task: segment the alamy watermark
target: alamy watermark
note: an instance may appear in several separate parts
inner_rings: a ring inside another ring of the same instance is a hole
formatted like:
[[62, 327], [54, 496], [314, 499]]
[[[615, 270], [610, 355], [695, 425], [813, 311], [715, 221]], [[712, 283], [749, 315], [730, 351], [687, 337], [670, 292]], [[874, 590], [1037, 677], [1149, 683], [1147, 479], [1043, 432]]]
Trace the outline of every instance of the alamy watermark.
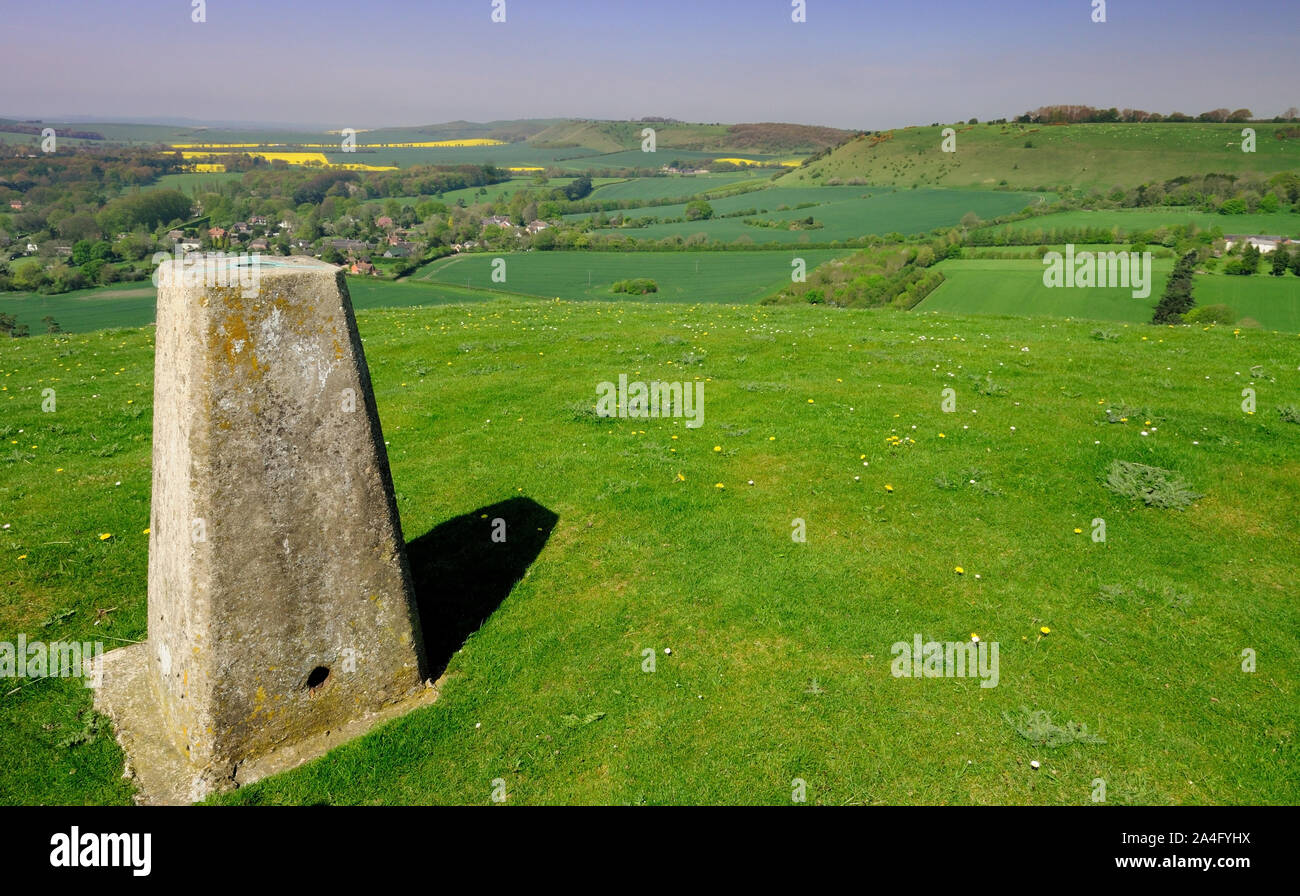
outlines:
[[0, 678], [23, 678], [32, 679], [85, 677], [85, 687], [96, 687], [100, 684], [101, 665], [97, 662], [104, 652], [103, 642], [57, 642], [28, 641], [25, 634], [20, 633], [16, 642], [0, 641]]
[[999, 646], [997, 642], [984, 642], [974, 638], [966, 642], [947, 642], [923, 641], [922, 634], [916, 633], [912, 642], [900, 641], [893, 644], [890, 652], [896, 656], [890, 665], [893, 677], [933, 678], [942, 677], [978, 677], [982, 688], [997, 687], [999, 679]]
[[685, 427], [694, 429], [703, 425], [704, 383], [700, 381], [674, 382], [629, 382], [627, 374], [620, 374], [617, 384], [605, 380], [597, 385], [596, 414], [601, 417], [639, 418], [658, 417], [685, 417]]
[[1043, 276], [1043, 284], [1048, 287], [1114, 287], [1131, 288], [1133, 298], [1146, 298], [1150, 295], [1152, 283], [1151, 252], [1075, 252], [1074, 244], [1067, 244], [1065, 254], [1050, 250], [1041, 259], [1046, 267]]
[[261, 256], [257, 254], [213, 252], [184, 254], [178, 245], [173, 254], [162, 252], [154, 253], [152, 260], [157, 267], [152, 277], [155, 287], [172, 286], [240, 287], [243, 298], [255, 298], [259, 293]]

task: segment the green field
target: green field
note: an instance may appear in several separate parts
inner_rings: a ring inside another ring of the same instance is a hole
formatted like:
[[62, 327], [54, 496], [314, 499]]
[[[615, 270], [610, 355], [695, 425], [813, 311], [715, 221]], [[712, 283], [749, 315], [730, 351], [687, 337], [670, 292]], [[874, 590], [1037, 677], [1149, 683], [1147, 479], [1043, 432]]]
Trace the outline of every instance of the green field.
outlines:
[[[1300, 334], [1300, 279], [1290, 274], [1281, 277], [1259, 274], [1251, 276], [1232, 276], [1221, 274], [1208, 274], [1195, 277], [1194, 296], [1199, 305], [1224, 304], [1236, 311], [1240, 319], [1250, 318], [1271, 329]], [[1260, 269], [1267, 270], [1267, 256]]]
[[[152, 323], [155, 317], [156, 291], [152, 286], [135, 284], [128, 287], [110, 287], [49, 296], [26, 293], [0, 293], [0, 312], [15, 315], [17, 323], [28, 325], [32, 333], [44, 333], [42, 318], [51, 315], [66, 332], [84, 332], [119, 327], [137, 327]], [[432, 282], [385, 281], [367, 277], [348, 277], [349, 288], [355, 308], [396, 307], [443, 304], [454, 302], [479, 302], [495, 297], [485, 293]]]
[[1300, 139], [1276, 140], [1274, 133], [1286, 125], [1252, 124], [1258, 135], [1255, 153], [1241, 152], [1242, 125], [1193, 123], [1032, 125], [956, 125], [956, 152], [942, 152], [942, 127], [913, 127], [892, 131], [892, 137], [872, 147], [870, 137], [854, 140], [785, 177], [788, 181], [807, 184], [860, 177], [872, 184], [991, 187], [1002, 183], [1021, 189], [1051, 189], [1064, 184], [1107, 191], [1116, 186], [1130, 187], [1209, 172], [1267, 175], [1300, 167]]
[[628, 179], [616, 181], [594, 191], [590, 198], [594, 200], [650, 200], [659, 201], [686, 198], [741, 182], [750, 181], [761, 182], [769, 179], [770, 175], [756, 172], [745, 172], [684, 176], [672, 176]]
[[[1300, 613], [1295, 597], [1295, 547], [1300, 541], [1300, 425], [1282, 421], [1277, 406], [1300, 404], [1300, 337], [1253, 330], [1117, 327], [1115, 340], [1093, 339], [1094, 324], [811, 308], [627, 303], [498, 302], [359, 315], [403, 525], [432, 637], [479, 629], [438, 654], [449, 661], [438, 701], [310, 764], [221, 799], [242, 804], [489, 804], [495, 778], [505, 779], [508, 804], [789, 803], [796, 776], [813, 804], [1090, 804], [1094, 779], [1105, 779], [1108, 804], [1297, 804], [1300, 784], [1294, 769]], [[0, 342], [0, 639], [100, 640], [109, 646], [145, 638], [154, 332], [140, 329]], [[87, 713], [92, 693], [74, 678], [14, 682], [0, 694], [0, 804], [128, 803], [120, 749]], [[598, 382], [631, 379], [700, 379], [707, 388], [703, 428], [690, 430], [678, 419], [600, 420], [592, 412]], [[914, 638], [965, 642], [1000, 643], [999, 685], [982, 689], [975, 678], [893, 678], [891, 645]], [[1175, 470], [1202, 496], [1183, 511], [1155, 509], [1108, 491], [1101, 480], [1117, 458]], [[1103, 742], [1049, 747], [1018, 734], [1015, 717], [1035, 709], [1086, 727]], [[511, 546], [490, 545], [483, 514], [508, 519]], [[441, 608], [448, 594], [473, 606], [463, 619]], [[1241, 390], [1254, 383], [1259, 412], [1243, 414]], [[956, 389], [956, 412], [941, 412], [941, 391]], [[45, 388], [57, 389], [57, 412], [41, 412]], [[807, 543], [791, 541], [794, 519], [807, 524]], [[1106, 541], [1090, 539], [1095, 518], [1106, 520]], [[1243, 671], [1243, 650], [1257, 652], [1258, 670]]]
[[[657, 282], [659, 292], [639, 297], [646, 302], [756, 302], [789, 281], [794, 257], [803, 257], [809, 269], [845, 253], [841, 250], [820, 249], [793, 251], [699, 252], [533, 252], [496, 255], [489, 253], [461, 254], [433, 262], [412, 275], [412, 280], [483, 289], [497, 289], [542, 297], [610, 300], [618, 297], [609, 288], [616, 281], [634, 278], [651, 278]], [[506, 261], [506, 282], [498, 283], [491, 280], [493, 259], [500, 257]]]
[[[917, 312], [948, 312], [964, 314], [990, 314], [1023, 317], [1046, 316], [1137, 323], [1148, 323], [1173, 264], [1169, 259], [1153, 259], [1154, 274], [1150, 297], [1143, 299], [1133, 297], [1131, 288], [1047, 288], [1043, 282], [1044, 265], [1039, 260], [985, 259], [951, 259], [940, 263], [937, 268], [944, 273], [946, 281], [914, 308]], [[1300, 279], [1289, 274], [1281, 279], [1262, 274], [1249, 277], [1203, 274], [1195, 277], [1193, 293], [1198, 305], [1227, 304], [1243, 318], [1252, 318], [1266, 329], [1300, 333]]]
[[1300, 214], [1281, 212], [1269, 214], [1229, 215], [1197, 211], [1181, 207], [1148, 209], [1072, 210], [1020, 220], [993, 229], [998, 232], [1008, 228], [1017, 232], [1034, 231], [1049, 232], [1053, 229], [1078, 228], [1114, 228], [1122, 235], [1168, 227], [1193, 225], [1200, 230], [1211, 230], [1216, 227], [1225, 233], [1281, 235], [1291, 237], [1300, 236]]
[[[1020, 211], [1039, 198], [1037, 194], [996, 191], [938, 190], [893, 191], [866, 187], [775, 187], [710, 201], [716, 215], [712, 219], [654, 224], [645, 227], [599, 229], [599, 233], [617, 233], [636, 239], [660, 239], [670, 236], [688, 237], [700, 233], [718, 241], [731, 242], [744, 236], [755, 243], [825, 243], [894, 232], [912, 235], [948, 225], [956, 225], [965, 214], [972, 211], [984, 219]], [[718, 216], [754, 208], [755, 219], [797, 222], [810, 216], [824, 226], [815, 229], [791, 230], [745, 225], [745, 217], [722, 217]], [[628, 217], [685, 217], [686, 204], [679, 204], [627, 211]], [[795, 208], [801, 203], [817, 203], [811, 207]]]
[[[453, 204], [462, 199], [468, 205], [485, 202], [495, 202], [507, 199], [513, 194], [522, 190], [543, 191], [560, 187], [572, 183], [577, 177], [564, 177], [550, 178], [544, 186], [538, 187], [533, 184], [533, 176], [523, 175], [495, 184], [489, 184], [482, 187], [469, 187], [448, 191], [438, 196], [438, 200], [448, 204]], [[594, 178], [592, 184], [621, 183], [621, 179], [609, 178]], [[402, 197], [398, 200], [407, 203], [416, 203], [427, 197]], [[479, 189], [485, 190], [487, 195], [479, 195]]]

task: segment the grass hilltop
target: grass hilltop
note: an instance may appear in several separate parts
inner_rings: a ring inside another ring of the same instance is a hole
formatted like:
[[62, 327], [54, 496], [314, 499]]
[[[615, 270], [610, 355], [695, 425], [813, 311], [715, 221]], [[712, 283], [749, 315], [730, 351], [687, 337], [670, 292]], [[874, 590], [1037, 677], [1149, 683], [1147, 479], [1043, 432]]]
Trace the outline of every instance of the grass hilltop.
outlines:
[[[1088, 803], [1100, 777], [1112, 803], [1295, 803], [1300, 610], [1294, 599], [1295, 545], [1300, 542], [1300, 337], [1224, 326], [1160, 328], [1051, 319], [727, 305], [502, 301], [362, 313], [359, 318], [416, 571], [433, 569], [445, 600], [427, 617], [445, 637], [478, 629], [450, 659], [439, 701], [307, 766], [223, 798], [233, 803], [486, 803], [499, 777], [513, 803], [790, 803], [792, 779], [804, 779], [810, 803]], [[145, 637], [153, 335], [149, 327], [0, 341], [0, 642], [26, 634], [117, 644]], [[0, 697], [0, 803], [127, 803], [121, 755], [78, 680], [30, 681]], [[622, 373], [634, 380], [701, 380], [705, 385], [704, 426], [688, 430], [680, 419], [601, 419], [594, 414], [597, 385]], [[919, 681], [891, 676], [892, 644], [924, 639], [1000, 643], [1000, 684], [985, 690], [974, 677]], [[492, 554], [487, 530], [494, 516], [508, 519], [512, 555]], [[56, 390], [57, 413], [42, 413], [44, 389]], [[1243, 389], [1258, 395], [1254, 414], [1243, 409]], [[807, 543], [791, 539], [801, 519]]]

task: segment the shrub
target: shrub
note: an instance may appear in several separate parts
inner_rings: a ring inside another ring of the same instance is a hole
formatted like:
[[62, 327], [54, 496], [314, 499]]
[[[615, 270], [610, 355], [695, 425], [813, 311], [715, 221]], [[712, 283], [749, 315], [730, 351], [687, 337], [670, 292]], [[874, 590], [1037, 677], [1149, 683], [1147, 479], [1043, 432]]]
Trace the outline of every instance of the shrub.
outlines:
[[1236, 323], [1237, 315], [1230, 307], [1222, 304], [1217, 304], [1194, 308], [1183, 317], [1187, 323], [1201, 323], [1232, 324]]
[[613, 284], [612, 291], [616, 293], [623, 293], [631, 295], [642, 295], [650, 293], [656, 293], [658, 289], [657, 282], [649, 278], [635, 278], [617, 281]]

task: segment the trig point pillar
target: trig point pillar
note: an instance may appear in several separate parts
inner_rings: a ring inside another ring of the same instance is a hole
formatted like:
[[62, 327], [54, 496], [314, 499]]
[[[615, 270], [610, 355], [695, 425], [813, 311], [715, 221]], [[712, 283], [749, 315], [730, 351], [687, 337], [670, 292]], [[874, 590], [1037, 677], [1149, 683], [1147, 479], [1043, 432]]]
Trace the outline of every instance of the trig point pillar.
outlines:
[[187, 802], [298, 764], [434, 696], [421, 677], [425, 666], [418, 618], [383, 440], [364, 357], [342, 271], [312, 258], [190, 258], [160, 267], [157, 321], [147, 642], [105, 654], [95, 706], [112, 717], [144, 802]]

